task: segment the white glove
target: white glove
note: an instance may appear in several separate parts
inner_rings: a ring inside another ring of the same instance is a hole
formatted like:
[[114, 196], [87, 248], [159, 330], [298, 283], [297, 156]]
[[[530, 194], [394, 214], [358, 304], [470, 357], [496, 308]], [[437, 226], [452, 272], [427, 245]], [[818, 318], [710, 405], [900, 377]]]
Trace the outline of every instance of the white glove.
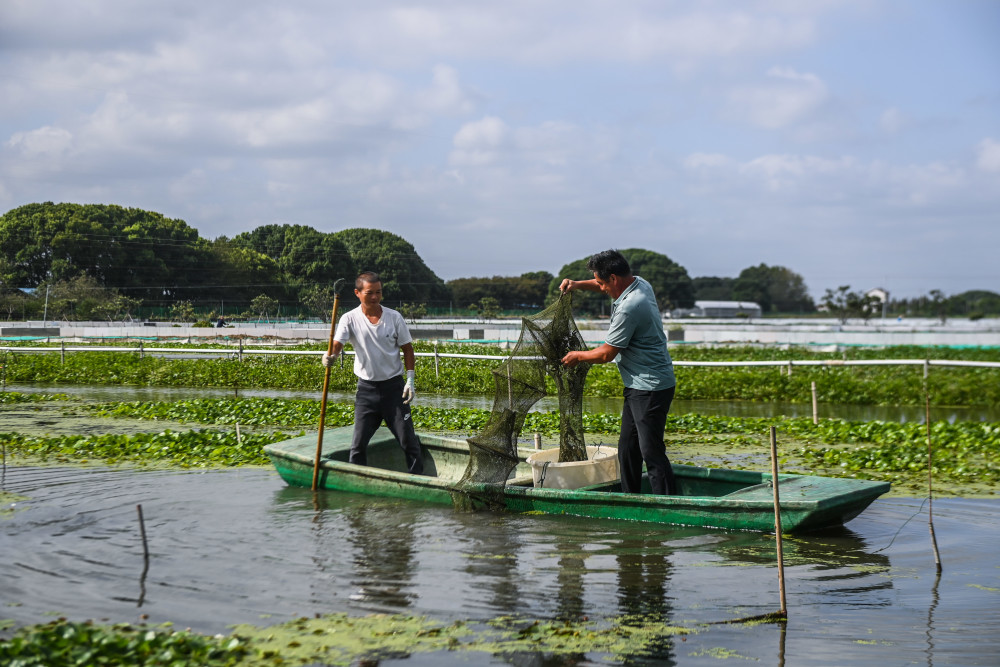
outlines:
[[322, 358], [322, 362], [323, 366], [328, 367], [332, 366], [334, 361], [338, 358], [339, 354], [334, 354], [332, 355], [328, 352], [324, 352]]
[[415, 377], [415, 370], [407, 370], [406, 373], [407, 379], [402, 394], [404, 404], [409, 405], [413, 400], [416, 394], [414, 385]]

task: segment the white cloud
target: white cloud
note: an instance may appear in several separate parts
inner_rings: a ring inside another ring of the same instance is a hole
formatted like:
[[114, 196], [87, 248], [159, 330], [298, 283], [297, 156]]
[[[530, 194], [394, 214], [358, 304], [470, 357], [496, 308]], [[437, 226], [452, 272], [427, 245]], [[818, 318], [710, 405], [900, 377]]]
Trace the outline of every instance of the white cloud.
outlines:
[[908, 120], [898, 108], [893, 107], [884, 110], [879, 119], [879, 125], [884, 131], [890, 134], [896, 134], [904, 128]]
[[496, 117], [489, 116], [477, 121], [464, 124], [455, 135], [453, 139], [453, 148], [449, 160], [452, 165], [484, 165], [496, 162], [509, 133], [507, 126], [502, 120]]
[[792, 125], [805, 119], [823, 105], [829, 98], [827, 87], [819, 77], [810, 73], [801, 73], [789, 67], [774, 67], [767, 71], [767, 81], [753, 85], [738, 86], [730, 95], [730, 111], [734, 116], [743, 118], [754, 125], [768, 129], [779, 129]]
[[7, 143], [8, 146], [18, 151], [22, 158], [51, 157], [58, 156], [68, 151], [72, 145], [73, 139], [73, 134], [64, 129], [50, 126], [45, 126], [35, 130], [13, 134]]
[[981, 170], [989, 172], [1000, 172], [1000, 142], [990, 138], [986, 138], [980, 142], [977, 148], [977, 165]]
[[722, 154], [714, 153], [694, 153], [685, 157], [682, 161], [683, 166], [690, 170], [706, 170], [733, 166], [735, 161], [730, 157]]

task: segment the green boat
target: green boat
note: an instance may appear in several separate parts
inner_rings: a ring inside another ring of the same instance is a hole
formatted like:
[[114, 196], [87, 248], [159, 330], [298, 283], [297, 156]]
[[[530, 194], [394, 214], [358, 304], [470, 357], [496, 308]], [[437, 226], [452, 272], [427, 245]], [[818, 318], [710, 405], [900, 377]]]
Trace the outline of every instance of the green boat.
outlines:
[[[318, 488], [433, 503], [499, 509], [522, 513], [530, 512], [750, 531], [774, 531], [773, 490], [770, 473], [679, 465], [673, 466], [681, 494], [672, 496], [623, 493], [617, 481], [574, 489], [535, 487], [535, 475], [526, 458], [538, 450], [519, 447], [519, 462], [507, 484], [475, 484], [457, 488], [469, 459], [469, 445], [462, 439], [419, 433], [424, 455], [425, 476], [407, 474], [402, 450], [386, 428], [380, 428], [369, 443], [367, 466], [347, 463], [353, 427], [325, 430], [318, 480]], [[782, 532], [794, 533], [841, 525], [854, 518], [881, 495], [889, 491], [890, 483], [794, 474], [778, 474]], [[318, 434], [314, 433], [268, 445], [264, 449], [284, 481], [291, 486], [311, 488]]]

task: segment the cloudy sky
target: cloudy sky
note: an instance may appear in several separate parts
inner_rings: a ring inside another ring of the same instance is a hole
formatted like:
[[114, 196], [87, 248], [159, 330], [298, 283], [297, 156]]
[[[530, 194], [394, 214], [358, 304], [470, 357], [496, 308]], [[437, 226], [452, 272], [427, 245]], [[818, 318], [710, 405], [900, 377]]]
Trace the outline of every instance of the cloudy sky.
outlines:
[[121, 204], [183, 219], [209, 239], [272, 223], [301, 223], [325, 231], [368, 226], [400, 234], [442, 279], [551, 271], [606, 247], [643, 247], [666, 254], [696, 276], [731, 276], [762, 262], [800, 272], [815, 297], [842, 284], [859, 290], [881, 285], [898, 297], [1000, 287], [1000, 3], [993, 0], [772, 0], [720, 1], [622, 0], [391, 1], [133, 0], [1, 0], [0, 13], [0, 211], [39, 201]]

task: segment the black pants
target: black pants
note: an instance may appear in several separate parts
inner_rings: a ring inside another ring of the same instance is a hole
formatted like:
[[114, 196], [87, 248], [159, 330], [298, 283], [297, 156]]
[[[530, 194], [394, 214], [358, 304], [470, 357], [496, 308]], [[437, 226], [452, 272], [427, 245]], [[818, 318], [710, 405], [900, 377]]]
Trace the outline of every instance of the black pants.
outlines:
[[653, 495], [675, 495], [677, 490], [672, 467], [666, 454], [663, 436], [666, 419], [675, 391], [675, 387], [658, 391], [647, 391], [625, 388], [618, 452], [621, 476], [622, 490], [629, 493], [639, 493], [641, 489], [642, 466], [645, 461]]
[[384, 420], [387, 426], [404, 450], [408, 472], [415, 474], [423, 474], [423, 462], [420, 444], [413, 428], [409, 406], [403, 403], [402, 393], [405, 383], [401, 375], [384, 381], [370, 381], [359, 379], [355, 403], [355, 422], [349, 462], [367, 466], [367, 447], [372, 436]]

